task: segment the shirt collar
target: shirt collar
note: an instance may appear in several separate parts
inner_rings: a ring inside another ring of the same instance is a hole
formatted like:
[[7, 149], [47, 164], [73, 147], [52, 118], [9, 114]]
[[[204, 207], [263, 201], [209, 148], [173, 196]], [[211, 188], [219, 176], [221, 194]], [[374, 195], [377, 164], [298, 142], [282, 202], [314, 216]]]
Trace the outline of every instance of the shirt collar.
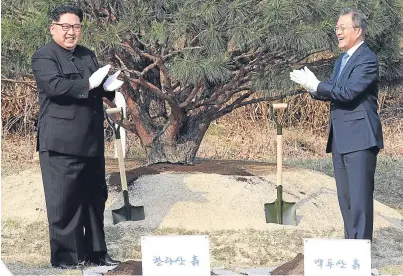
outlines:
[[365, 41], [361, 41], [361, 42], [349, 49], [346, 53], [347, 53], [350, 58], [354, 53], [364, 42]]

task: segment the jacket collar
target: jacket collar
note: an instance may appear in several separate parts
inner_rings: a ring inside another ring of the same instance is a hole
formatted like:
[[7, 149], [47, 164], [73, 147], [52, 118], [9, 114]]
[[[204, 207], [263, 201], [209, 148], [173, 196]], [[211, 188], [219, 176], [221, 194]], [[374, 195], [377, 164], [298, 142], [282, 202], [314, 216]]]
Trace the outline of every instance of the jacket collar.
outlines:
[[[349, 58], [338, 79], [336, 82], [338, 83], [342, 79], [344, 75], [350, 68], [355, 62], [355, 61], [362, 53], [367, 47], [366, 43], [364, 42], [356, 49], [350, 58]], [[338, 64], [336, 72], [338, 72], [339, 67], [340, 69], [341, 62], [341, 58], [339, 58]]]
[[[52, 47], [51, 48], [55, 50], [61, 58], [66, 60], [66, 64], [69, 68], [69, 70], [73, 73], [79, 73], [73, 61], [74, 51], [68, 50], [64, 48], [59, 45], [52, 39], [50, 43], [48, 44]], [[79, 46], [77, 45], [75, 49], [73, 50], [77, 50]]]

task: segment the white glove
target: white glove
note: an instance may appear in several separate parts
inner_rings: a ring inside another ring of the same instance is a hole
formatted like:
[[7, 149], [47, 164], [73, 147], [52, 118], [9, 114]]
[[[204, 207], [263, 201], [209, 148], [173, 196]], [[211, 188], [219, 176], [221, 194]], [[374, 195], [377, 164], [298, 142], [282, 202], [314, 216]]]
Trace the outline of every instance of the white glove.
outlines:
[[120, 80], [117, 79], [118, 75], [120, 74], [121, 70], [119, 70], [112, 75], [108, 77], [108, 79], [104, 82], [103, 87], [105, 91], [114, 91], [119, 88], [121, 87], [124, 82]]
[[99, 86], [107, 75], [111, 66], [111, 65], [108, 64], [100, 68], [92, 74], [90, 78], [89, 77], [90, 90], [95, 88]]
[[311, 72], [305, 65], [304, 69], [299, 70], [295, 70], [290, 73], [290, 79], [295, 82], [301, 85], [305, 88], [310, 92], [315, 92], [320, 82], [316, 77], [313, 72]]

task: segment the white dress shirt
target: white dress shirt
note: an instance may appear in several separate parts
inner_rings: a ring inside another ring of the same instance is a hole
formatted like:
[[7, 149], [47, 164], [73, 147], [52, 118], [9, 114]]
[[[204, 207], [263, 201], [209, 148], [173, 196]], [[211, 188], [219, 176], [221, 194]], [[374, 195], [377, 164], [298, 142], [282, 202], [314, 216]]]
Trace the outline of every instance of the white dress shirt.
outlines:
[[[354, 53], [364, 42], [365, 41], [362, 41], [360, 42], [348, 50], [347, 51], [348, 57], [346, 63], [347, 65], [349, 58], [350, 60], [350, 58]], [[315, 83], [315, 87], [314, 91], [311, 92], [316, 92], [317, 90], [318, 84], [319, 86], [320, 81], [317, 81], [317, 83]]]

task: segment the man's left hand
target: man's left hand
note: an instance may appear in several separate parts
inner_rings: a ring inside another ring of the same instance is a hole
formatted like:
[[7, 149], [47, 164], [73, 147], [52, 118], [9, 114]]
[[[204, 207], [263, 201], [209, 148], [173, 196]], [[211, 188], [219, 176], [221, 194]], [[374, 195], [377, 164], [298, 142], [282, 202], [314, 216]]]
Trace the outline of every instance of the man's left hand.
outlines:
[[120, 73], [121, 72], [120, 70], [118, 71], [112, 75], [108, 77], [108, 78], [103, 85], [104, 90], [109, 91], [113, 91], [121, 87], [124, 82], [120, 80], [117, 79], [117, 77]]
[[295, 82], [301, 85], [305, 88], [311, 93], [316, 92], [318, 86], [320, 82], [316, 77], [314, 73], [312, 72], [305, 66], [304, 69], [297, 70], [293, 70], [290, 74], [290, 79]]

